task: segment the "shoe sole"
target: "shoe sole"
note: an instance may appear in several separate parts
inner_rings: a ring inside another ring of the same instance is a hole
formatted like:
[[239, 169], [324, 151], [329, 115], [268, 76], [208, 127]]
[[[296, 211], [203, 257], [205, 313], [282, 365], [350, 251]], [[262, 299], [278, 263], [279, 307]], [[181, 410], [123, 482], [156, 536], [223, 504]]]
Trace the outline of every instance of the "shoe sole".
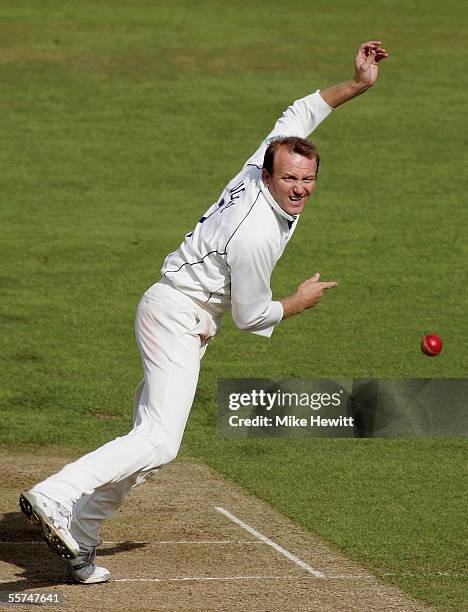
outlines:
[[32, 524], [40, 528], [44, 539], [50, 548], [60, 557], [66, 559], [73, 559], [77, 557], [79, 553], [78, 545], [75, 547], [65, 540], [61, 534], [38, 506], [33, 498], [33, 494], [24, 492], [20, 495], [19, 502], [20, 508], [22, 512]]

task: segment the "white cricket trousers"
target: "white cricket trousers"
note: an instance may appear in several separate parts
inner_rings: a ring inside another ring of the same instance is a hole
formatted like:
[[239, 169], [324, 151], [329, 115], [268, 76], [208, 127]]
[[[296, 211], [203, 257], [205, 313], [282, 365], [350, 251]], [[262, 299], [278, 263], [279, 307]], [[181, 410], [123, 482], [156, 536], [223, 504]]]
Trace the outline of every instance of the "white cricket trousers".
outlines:
[[112, 516], [124, 500], [132, 487], [142, 483], [150, 472], [172, 461], [177, 455], [196, 389], [200, 366], [200, 360], [204, 353], [207, 340], [215, 335], [220, 321], [191, 299], [163, 280], [154, 285], [144, 294], [137, 309], [135, 331], [144, 369], [144, 380], [137, 388], [133, 424], [133, 428], [127, 435], [121, 436], [84, 456], [33, 487], [33, 491], [37, 491], [63, 504], [73, 511], [71, 533], [78, 542], [87, 545], [97, 545], [100, 540], [99, 531], [102, 521]]

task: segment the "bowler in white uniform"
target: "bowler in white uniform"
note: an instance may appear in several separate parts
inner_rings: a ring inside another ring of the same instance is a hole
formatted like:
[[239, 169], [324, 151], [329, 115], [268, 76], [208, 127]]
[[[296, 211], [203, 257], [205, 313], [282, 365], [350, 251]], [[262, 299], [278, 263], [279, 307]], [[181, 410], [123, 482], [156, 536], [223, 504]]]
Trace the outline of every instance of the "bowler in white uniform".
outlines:
[[51, 548], [65, 561], [74, 580], [86, 584], [104, 582], [110, 578], [109, 570], [95, 565], [96, 546], [100, 543], [100, 527], [121, 505], [131, 488], [143, 482], [149, 473], [172, 461], [177, 455], [196, 389], [201, 359], [209, 339], [216, 335], [224, 312], [231, 312], [235, 325], [242, 330], [268, 337], [280, 321], [316, 305], [325, 290], [337, 286], [335, 281], [321, 282], [318, 273], [301, 283], [293, 295], [274, 301], [270, 285], [271, 273], [292, 236], [304, 207], [315, 188], [320, 157], [314, 145], [305, 139], [339, 106], [372, 86], [377, 78], [379, 61], [388, 57], [379, 40], [361, 44], [355, 59], [355, 76], [348, 81], [311, 94], [295, 102], [285, 111], [261, 146], [223, 190], [218, 199], [204, 214], [176, 251], [167, 256], [162, 267], [162, 277], [143, 296], [138, 307], [135, 327], [145, 378], [136, 390], [133, 430], [68, 465], [20, 496], [20, 506], [26, 516], [40, 526]]

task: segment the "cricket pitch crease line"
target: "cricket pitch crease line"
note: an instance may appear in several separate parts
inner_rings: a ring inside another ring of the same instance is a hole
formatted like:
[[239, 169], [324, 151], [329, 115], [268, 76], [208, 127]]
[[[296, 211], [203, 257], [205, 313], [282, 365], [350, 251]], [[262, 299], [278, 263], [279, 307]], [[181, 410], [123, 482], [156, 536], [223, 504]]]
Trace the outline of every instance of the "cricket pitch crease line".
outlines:
[[379, 576], [358, 574], [342, 575], [323, 575], [319, 577], [314, 575], [291, 575], [281, 576], [261, 575], [206, 577], [185, 577], [163, 578], [127, 578], [113, 579], [112, 582], [148, 582], [199, 581], [220, 581], [253, 580], [310, 580], [319, 578], [323, 580], [333, 581], [334, 580], [357, 580], [378, 581], [382, 576], [403, 577], [442, 577], [446, 576], [453, 577], [465, 577], [465, 574], [451, 574], [443, 572], [438, 572], [434, 574], [385, 573]]
[[[224, 581], [247, 580], [309, 580], [319, 578], [316, 576], [308, 575], [272, 576], [256, 575], [248, 576], [231, 576], [209, 577], [187, 577], [161, 578], [126, 578], [114, 579], [113, 582], [161, 582], [184, 581]], [[362, 578], [370, 580], [376, 580], [375, 576], [338, 576], [333, 578], [342, 578], [351, 579]], [[328, 579], [328, 577], [323, 576], [322, 578]]]
[[[193, 576], [183, 577], [161, 578], [152, 577], [140, 578], [116, 578], [112, 579], [112, 583], [119, 582], [131, 583], [144, 582], [162, 583], [165, 582], [200, 582], [231, 581], [254, 580], [283, 580], [287, 581], [294, 580], [304, 581], [315, 580], [319, 578], [308, 573], [300, 575], [288, 575], [284, 576], [262, 575], [228, 576]], [[376, 580], [375, 576], [371, 576], [349, 575], [351, 576], [324, 577], [319, 579], [329, 579], [331, 580], [335, 578]], [[43, 580], [39, 579], [32, 579], [27, 581], [28, 584], [38, 583], [43, 584]], [[71, 580], [58, 580], [57, 584], [71, 585]], [[0, 580], [0, 584], [5, 583], [11, 583], [11, 580]]]
[[325, 578], [326, 576], [322, 573], [314, 569], [299, 558], [293, 554], [246, 523], [224, 508], [219, 506], [214, 506], [215, 510], [222, 514], [233, 522], [264, 543], [267, 544], [291, 561], [309, 573], [319, 578]]
[[242, 544], [250, 545], [254, 544], [255, 545], [263, 544], [263, 542], [257, 541], [228, 540], [200, 540], [196, 541], [184, 540], [168, 540], [164, 541], [152, 540], [148, 540], [144, 541], [103, 541], [102, 544], [107, 545], [132, 544], [171, 544], [204, 545], [244, 545]]
[[[260, 545], [265, 544], [265, 542], [259, 541], [225, 540], [200, 540], [196, 541], [184, 540], [166, 540], [162, 541], [156, 540], [144, 540], [140, 541], [128, 540], [122, 541], [102, 541], [101, 544], [106, 545], [138, 544], [146, 544], [169, 545], [173, 544], [188, 545]], [[46, 544], [44, 540], [35, 540], [33, 541], [0, 541], [0, 545], [13, 545], [36, 544]]]
[[[273, 576], [269, 575], [235, 576], [226, 576], [212, 577], [200, 576], [161, 578], [152, 577], [148, 578], [115, 578], [111, 582], [124, 582], [128, 583], [149, 582], [157, 583], [170, 582], [201, 582], [256, 580], [282, 580], [289, 581], [294, 580], [301, 581], [318, 579], [318, 577], [310, 574], [304, 574], [300, 575]], [[321, 580], [333, 581], [334, 580], [357, 580], [378, 581], [379, 576], [367, 575], [354, 575], [330, 575], [319, 578]], [[431, 576], [432, 577], [448, 576], [453, 577], [465, 577], [467, 574], [449, 574], [445, 572], [438, 572], [434, 574], [421, 574], [395, 573], [383, 574], [383, 576], [413, 576], [418, 578]], [[26, 582], [31, 585], [37, 583], [43, 585], [43, 580], [39, 579], [31, 579]], [[71, 584], [71, 580], [57, 580], [56, 584], [60, 584], [67, 585]], [[11, 579], [0, 580], [0, 584], [7, 583], [11, 584]], [[26, 586], [22, 588], [32, 588]]]

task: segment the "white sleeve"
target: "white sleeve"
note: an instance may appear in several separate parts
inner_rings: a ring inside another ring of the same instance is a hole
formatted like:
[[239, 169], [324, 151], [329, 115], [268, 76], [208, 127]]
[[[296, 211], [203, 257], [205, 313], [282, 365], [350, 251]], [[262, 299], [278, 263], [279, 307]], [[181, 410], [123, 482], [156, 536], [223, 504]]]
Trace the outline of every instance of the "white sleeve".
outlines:
[[328, 105], [318, 91], [296, 101], [284, 111], [283, 115], [277, 121], [273, 129], [254, 154], [248, 160], [245, 165], [252, 164], [261, 167], [266, 149], [271, 140], [276, 137], [287, 136], [297, 136], [303, 138], [307, 138], [330, 114], [334, 109]]
[[231, 284], [231, 297], [232, 315], [235, 325], [240, 329], [259, 335], [270, 337], [276, 324], [283, 318], [283, 307], [280, 301], [272, 301], [272, 295], [270, 287], [270, 277], [277, 260], [274, 248], [261, 237], [251, 236], [247, 239], [234, 241], [229, 245], [226, 260], [230, 268]]

